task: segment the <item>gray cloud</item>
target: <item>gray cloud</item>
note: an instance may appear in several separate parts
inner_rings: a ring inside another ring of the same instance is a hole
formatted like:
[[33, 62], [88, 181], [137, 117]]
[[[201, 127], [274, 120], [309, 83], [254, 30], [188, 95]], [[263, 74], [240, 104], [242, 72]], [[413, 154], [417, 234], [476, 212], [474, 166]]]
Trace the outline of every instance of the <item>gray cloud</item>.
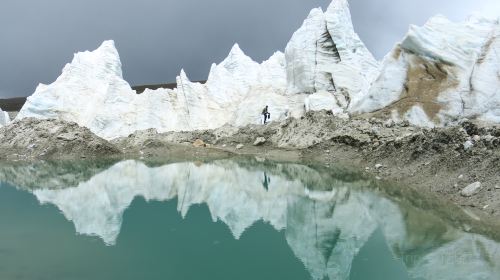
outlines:
[[[331, 0], [258, 0], [248, 1], [226, 0], [152, 0], [134, 1], [100, 0], [73, 1], [61, 0], [42, 1], [37, 0], [2, 0], [0, 6], [0, 97], [26, 96], [32, 93], [39, 82], [50, 83], [56, 79], [65, 63], [70, 62], [74, 52], [95, 49], [103, 40], [114, 39], [121, 55], [125, 79], [133, 85], [168, 82], [173, 81], [181, 68], [185, 68], [191, 80], [205, 79], [212, 62], [219, 62], [225, 57], [233, 44], [237, 41], [244, 51], [258, 62], [267, 59], [275, 50], [283, 50], [292, 34], [301, 24], [311, 8], [320, 6], [326, 8]], [[351, 0], [354, 24], [360, 35], [377, 57], [381, 58], [405, 33], [410, 23], [423, 24], [432, 14], [441, 13], [455, 19], [462, 19], [473, 10], [482, 10], [492, 15], [500, 14], [496, 0], [464, 0], [452, 1], [412, 0], [401, 1], [383, 0]]]

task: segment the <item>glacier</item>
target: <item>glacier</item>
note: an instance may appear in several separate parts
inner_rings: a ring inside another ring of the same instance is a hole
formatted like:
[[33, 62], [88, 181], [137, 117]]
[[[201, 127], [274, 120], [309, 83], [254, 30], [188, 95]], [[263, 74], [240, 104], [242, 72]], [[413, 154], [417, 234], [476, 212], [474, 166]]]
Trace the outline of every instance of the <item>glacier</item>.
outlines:
[[287, 95], [285, 89], [284, 55], [278, 52], [260, 65], [244, 54], [238, 45], [234, 46], [226, 59], [218, 65], [212, 65], [208, 81], [204, 84], [191, 82], [183, 70], [177, 78], [177, 88], [172, 90], [168, 89], [147, 90], [139, 96], [122, 77], [120, 58], [113, 41], [106, 41], [97, 50], [90, 52], [78, 53], [70, 64], [66, 65], [61, 76], [52, 85], [39, 85], [34, 94], [30, 96], [16, 119], [29, 117], [42, 118], [54, 118], [75, 122], [90, 129], [99, 136], [108, 139], [127, 136], [135, 131], [153, 128], [160, 132], [173, 131], [182, 131], [217, 128], [232, 122], [236, 126], [260, 122], [260, 112], [266, 105], [270, 105], [270, 113], [274, 120], [284, 119], [290, 116], [300, 116], [305, 95]]
[[[148, 165], [140, 161], [129, 160], [111, 164], [107, 167], [69, 168], [64, 170], [50, 162], [21, 164], [8, 168], [9, 172], [0, 172], [0, 180], [29, 191], [43, 204], [51, 204], [57, 207], [68, 221], [73, 223], [77, 233], [101, 238], [109, 246], [115, 245], [121, 230], [124, 214], [138, 196], [147, 201], [170, 201], [176, 199], [178, 213], [185, 218], [193, 205], [206, 205], [213, 221], [222, 221], [236, 240], [244, 237], [244, 233], [260, 220], [283, 232], [289, 247], [308, 270], [313, 279], [349, 279], [353, 260], [377, 229], [381, 232], [393, 257], [402, 261], [412, 279], [465, 279], [493, 279], [500, 274], [500, 244], [484, 236], [467, 232], [431, 212], [425, 211], [412, 205], [407, 199], [389, 198], [383, 192], [372, 187], [370, 181], [343, 176], [341, 172], [323, 170], [301, 165], [251, 161], [218, 160], [209, 162], [182, 162]], [[39, 172], [33, 176], [27, 181], [26, 172]], [[31, 164], [36, 164], [39, 169], [34, 169]]]
[[52, 118], [75, 122], [108, 140], [127, 136], [139, 130], [155, 129], [159, 132], [213, 129], [226, 125], [239, 126], [262, 123], [261, 110], [268, 104], [272, 122], [292, 117], [302, 117], [307, 111], [330, 110], [337, 116], [346, 118], [359, 114], [367, 114], [400, 121], [407, 120], [414, 125], [431, 127], [453, 125], [465, 118], [500, 124], [500, 28], [499, 21], [474, 16], [463, 22], [455, 23], [442, 16], [432, 17], [423, 27], [411, 26], [408, 33], [381, 62], [376, 60], [354, 30], [348, 0], [334, 0], [325, 12], [320, 8], [313, 9], [300, 28], [293, 34], [284, 52], [277, 52], [260, 64], [247, 56], [236, 43], [225, 60], [212, 66], [205, 84], [191, 82], [183, 69], [176, 80], [178, 88], [150, 90], [138, 95], [123, 78], [120, 58], [113, 41], [105, 41], [98, 49], [75, 54], [73, 61], [65, 66], [60, 77], [50, 85], [39, 85], [16, 118]]

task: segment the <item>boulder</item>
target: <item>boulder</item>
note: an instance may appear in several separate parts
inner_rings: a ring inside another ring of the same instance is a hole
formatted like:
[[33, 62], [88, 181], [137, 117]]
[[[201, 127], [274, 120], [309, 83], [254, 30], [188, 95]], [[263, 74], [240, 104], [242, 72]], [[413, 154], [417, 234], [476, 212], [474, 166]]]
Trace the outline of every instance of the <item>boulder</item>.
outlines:
[[478, 193], [481, 190], [482, 186], [480, 182], [476, 182], [469, 185], [462, 190], [460, 194], [465, 197], [471, 197]]
[[258, 146], [263, 145], [266, 141], [267, 140], [263, 137], [258, 137], [253, 144], [254, 146]]
[[193, 142], [193, 146], [198, 148], [199, 147], [206, 147], [206, 143], [202, 140], [201, 139], [197, 139], [197, 140]]
[[467, 141], [463, 144], [465, 150], [468, 150], [474, 146], [473, 142], [469, 140]]

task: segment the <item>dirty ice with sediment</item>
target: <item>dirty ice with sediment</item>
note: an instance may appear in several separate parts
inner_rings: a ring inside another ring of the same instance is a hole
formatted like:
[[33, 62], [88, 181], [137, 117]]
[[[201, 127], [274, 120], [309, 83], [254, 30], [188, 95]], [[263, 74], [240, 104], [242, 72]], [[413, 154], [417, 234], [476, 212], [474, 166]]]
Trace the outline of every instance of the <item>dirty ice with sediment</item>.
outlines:
[[[107, 140], [125, 136], [139, 130], [155, 128], [158, 132], [212, 129], [226, 125], [240, 126], [261, 123], [261, 110], [268, 104], [272, 120], [277, 121], [292, 117], [300, 117], [308, 111], [330, 110], [337, 116], [347, 118], [360, 114], [370, 113], [379, 117], [401, 121], [406, 120], [415, 125], [428, 127], [452, 125], [466, 118], [500, 124], [500, 21], [474, 16], [462, 22], [452, 22], [442, 16], [432, 17], [423, 27], [411, 26], [407, 34], [381, 62], [375, 59], [354, 30], [347, 0], [334, 0], [326, 11], [313, 9], [300, 28], [293, 35], [284, 52], [277, 52], [261, 64], [253, 61], [236, 44], [222, 63], [212, 65], [206, 84], [192, 83], [183, 70], [177, 78], [177, 88], [150, 90], [138, 95], [123, 78], [119, 54], [113, 41], [105, 41], [96, 51], [77, 53], [70, 64], [66, 65], [60, 77], [50, 85], [39, 85], [15, 119], [31, 117], [44, 119], [51, 118], [75, 122]], [[0, 125], [6, 122], [0, 113]]]

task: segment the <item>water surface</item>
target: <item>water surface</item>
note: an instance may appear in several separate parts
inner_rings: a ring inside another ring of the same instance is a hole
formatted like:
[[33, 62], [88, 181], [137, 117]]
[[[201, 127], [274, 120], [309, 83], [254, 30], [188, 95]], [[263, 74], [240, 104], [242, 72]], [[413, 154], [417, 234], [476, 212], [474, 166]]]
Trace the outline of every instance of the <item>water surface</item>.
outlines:
[[484, 236], [463, 232], [433, 214], [432, 209], [418, 209], [398, 198], [391, 197], [373, 187], [371, 181], [357, 174], [339, 170], [253, 160], [220, 160], [207, 162], [147, 163], [136, 161], [90, 163], [86, 162], [43, 162], [28, 164], [0, 165], [0, 257], [0, 279], [333, 279], [500, 279], [500, 244]]

